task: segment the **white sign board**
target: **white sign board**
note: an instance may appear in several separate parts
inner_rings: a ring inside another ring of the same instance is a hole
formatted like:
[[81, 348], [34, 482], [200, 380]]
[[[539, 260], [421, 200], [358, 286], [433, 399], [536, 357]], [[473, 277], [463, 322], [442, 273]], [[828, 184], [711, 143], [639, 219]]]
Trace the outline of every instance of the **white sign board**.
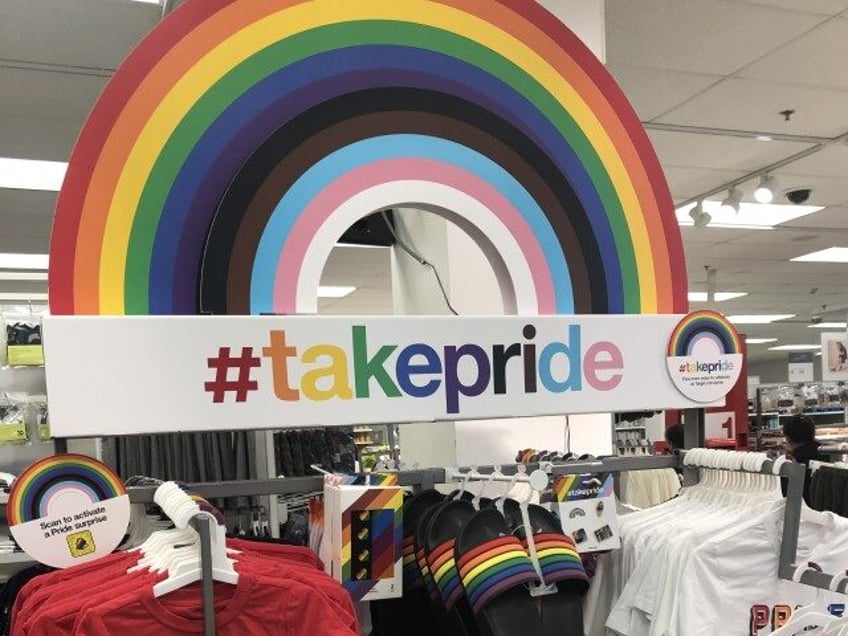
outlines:
[[[685, 397], [671, 380], [666, 356], [670, 338], [683, 315], [605, 315], [599, 316], [492, 317], [135, 317], [53, 316], [44, 318], [43, 330], [52, 428], [56, 437], [91, 436], [186, 431], [303, 427], [406, 421], [415, 422], [652, 409], [703, 407], [703, 403]], [[709, 357], [698, 360], [700, 372], [723, 367]]]

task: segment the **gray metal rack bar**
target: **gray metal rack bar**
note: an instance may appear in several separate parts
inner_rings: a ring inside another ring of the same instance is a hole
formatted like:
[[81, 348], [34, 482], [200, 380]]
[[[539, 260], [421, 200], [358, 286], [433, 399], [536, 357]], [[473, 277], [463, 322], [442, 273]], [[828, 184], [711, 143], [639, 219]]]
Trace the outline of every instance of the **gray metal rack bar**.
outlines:
[[[185, 485], [193, 492], [208, 499], [248, 496], [283, 495], [323, 491], [324, 476], [308, 477], [280, 478], [276, 479], [209, 482], [194, 483]], [[421, 469], [423, 470], [398, 471], [398, 481], [401, 486], [428, 488], [437, 483], [444, 483], [445, 469]], [[157, 486], [142, 486], [127, 488], [131, 503], [151, 503]]]
[[216, 636], [216, 626], [214, 596], [214, 585], [212, 569], [211, 530], [210, 525], [212, 521], [208, 518], [195, 517], [191, 522], [199, 534], [201, 553], [201, 579], [203, 603], [204, 632], [205, 636]]

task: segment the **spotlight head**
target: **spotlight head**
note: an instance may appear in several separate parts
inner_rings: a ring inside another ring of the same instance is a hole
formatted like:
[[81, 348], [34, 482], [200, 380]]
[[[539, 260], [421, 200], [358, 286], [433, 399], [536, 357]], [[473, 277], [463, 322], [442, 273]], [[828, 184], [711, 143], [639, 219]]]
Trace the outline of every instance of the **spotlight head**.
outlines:
[[770, 203], [773, 201], [777, 188], [777, 181], [775, 177], [771, 176], [763, 176], [754, 194], [755, 200], [760, 203]]
[[722, 203], [721, 206], [726, 211], [734, 213], [738, 213], [740, 209], [740, 204], [744, 194], [738, 189], [734, 187], [729, 190], [727, 196]]
[[707, 226], [713, 217], [703, 210], [702, 202], [699, 201], [690, 211], [689, 215], [693, 222], [695, 228], [699, 229]]
[[699, 218], [695, 223], [695, 227], [698, 229], [704, 228], [711, 222], [712, 218], [710, 214], [706, 212], [702, 212]]

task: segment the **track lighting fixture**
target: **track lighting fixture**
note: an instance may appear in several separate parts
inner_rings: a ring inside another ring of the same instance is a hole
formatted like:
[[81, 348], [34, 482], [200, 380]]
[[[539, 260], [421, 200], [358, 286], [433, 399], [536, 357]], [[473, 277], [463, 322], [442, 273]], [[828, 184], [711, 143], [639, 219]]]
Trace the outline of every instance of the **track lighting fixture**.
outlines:
[[709, 224], [712, 219], [711, 215], [703, 210], [703, 203], [700, 201], [690, 210], [689, 215], [693, 221], [695, 229], [699, 229], [705, 227]]
[[724, 212], [738, 213], [740, 209], [740, 204], [744, 195], [738, 188], [733, 187], [728, 190], [728, 195], [721, 204]]
[[775, 177], [763, 175], [754, 195], [755, 200], [760, 203], [771, 203], [774, 199], [777, 188], [777, 181]]

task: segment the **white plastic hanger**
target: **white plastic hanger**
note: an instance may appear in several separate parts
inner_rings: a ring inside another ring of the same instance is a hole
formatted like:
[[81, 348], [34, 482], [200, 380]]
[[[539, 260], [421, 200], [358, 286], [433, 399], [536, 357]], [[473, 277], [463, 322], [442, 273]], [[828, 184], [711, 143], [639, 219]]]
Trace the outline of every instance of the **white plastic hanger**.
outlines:
[[[153, 586], [154, 596], [159, 597], [202, 579], [202, 569], [200, 555], [200, 546], [198, 541], [195, 548], [189, 553], [182, 554], [168, 569], [168, 578]], [[217, 524], [216, 520], [210, 513], [200, 512], [198, 516], [207, 518], [210, 526], [210, 535], [212, 559], [212, 576], [213, 580], [236, 585], [239, 579], [239, 575], [233, 568], [233, 563], [226, 556], [225, 529]]]
[[177, 527], [173, 530], [159, 531], [150, 536], [139, 548], [144, 555], [137, 565], [128, 571], [150, 569], [157, 572], [168, 572], [168, 578], [154, 586], [154, 595], [158, 597], [202, 579], [200, 539], [198, 532], [188, 526], [193, 518], [209, 524], [212, 559], [212, 576], [214, 580], [234, 584], [238, 583], [238, 575], [233, 568], [233, 562], [227, 558], [226, 529], [218, 524], [213, 515], [200, 509], [197, 503], [173, 482], [165, 482], [155, 491], [154, 500]]

